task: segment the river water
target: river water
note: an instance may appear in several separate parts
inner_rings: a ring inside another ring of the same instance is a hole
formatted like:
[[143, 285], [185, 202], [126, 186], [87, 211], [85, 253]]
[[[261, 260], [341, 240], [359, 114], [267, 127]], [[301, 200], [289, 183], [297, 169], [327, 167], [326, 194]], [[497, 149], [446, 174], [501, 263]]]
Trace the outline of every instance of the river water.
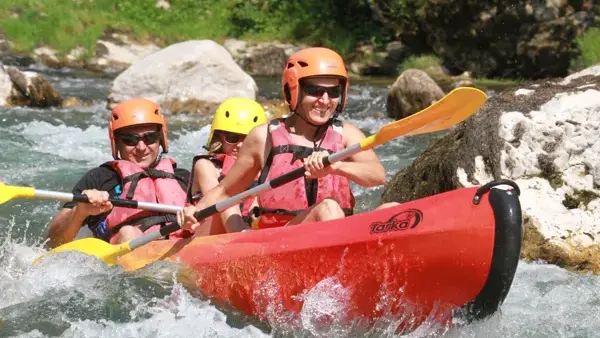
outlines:
[[[363, 336], [349, 327], [332, 327], [317, 331], [309, 324], [291, 327], [274, 323], [266, 325], [214, 306], [207, 300], [192, 296], [173, 278], [157, 278], [173, 271], [167, 263], [157, 263], [135, 273], [125, 273], [116, 268], [109, 268], [92, 258], [78, 255], [46, 260], [34, 266], [30, 262], [45, 251], [43, 244], [49, 221], [60, 208], [60, 203], [52, 201], [12, 200], [0, 206], [0, 337], [254, 337], [287, 336], [306, 337]], [[107, 129], [107, 112], [104, 101], [113, 79], [73, 70], [51, 70], [34, 65], [34, 69], [43, 72], [63, 97], [73, 96], [92, 102], [90, 106], [61, 109], [0, 108], [0, 142], [4, 148], [0, 155], [0, 180], [10, 185], [30, 185], [40, 189], [69, 192], [80, 177], [89, 169], [111, 159]], [[600, 279], [595, 276], [580, 276], [548, 264], [521, 262], [514, 283], [501, 311], [488, 320], [462, 328], [444, 330], [425, 324], [408, 337], [597, 337], [600, 330]], [[386, 118], [384, 111], [387, 89], [383, 85], [353, 84], [344, 118], [360, 127], [368, 135], [392, 120]], [[170, 154], [184, 167], [190, 169], [192, 158], [206, 142], [210, 126], [207, 117], [168, 115]], [[376, 149], [390, 177], [399, 169], [409, 165], [427, 146], [440, 137], [439, 133], [397, 139]], [[366, 210], [378, 204], [383, 189], [364, 189], [354, 186], [359, 211]], [[261, 98], [280, 98], [278, 79], [257, 79]], [[367, 334], [376, 337], [393, 337], [393, 324]]]

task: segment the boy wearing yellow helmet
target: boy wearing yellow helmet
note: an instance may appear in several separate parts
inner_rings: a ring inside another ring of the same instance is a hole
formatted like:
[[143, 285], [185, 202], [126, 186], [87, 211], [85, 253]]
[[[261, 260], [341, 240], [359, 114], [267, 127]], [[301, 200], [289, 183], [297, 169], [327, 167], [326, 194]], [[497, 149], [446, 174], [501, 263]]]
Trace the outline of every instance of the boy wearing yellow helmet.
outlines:
[[[216, 111], [211, 125], [211, 129], [206, 147], [208, 154], [194, 157], [192, 167], [192, 175], [188, 192], [188, 198], [194, 201], [200, 200], [201, 196], [216, 186], [227, 174], [236, 160], [245, 137], [254, 127], [267, 122], [266, 114], [262, 106], [254, 100], [238, 97], [234, 97], [223, 101]], [[256, 204], [256, 198], [250, 198], [239, 206], [233, 207], [216, 216], [211, 217], [203, 221], [201, 226], [194, 230], [196, 236], [213, 235], [229, 232], [237, 232], [247, 229], [251, 221], [250, 212]]]

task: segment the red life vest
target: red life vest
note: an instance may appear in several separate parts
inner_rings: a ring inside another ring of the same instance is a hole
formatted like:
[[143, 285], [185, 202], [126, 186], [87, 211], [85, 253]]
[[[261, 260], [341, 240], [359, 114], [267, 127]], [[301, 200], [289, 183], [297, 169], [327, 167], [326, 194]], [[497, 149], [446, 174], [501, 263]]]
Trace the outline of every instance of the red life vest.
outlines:
[[[121, 179], [122, 192], [119, 198], [154, 203], [184, 206], [186, 202], [186, 194], [174, 175], [175, 160], [162, 158], [155, 167], [144, 169], [130, 161], [122, 160], [111, 161], [104, 164], [117, 172]], [[114, 207], [107, 217], [106, 225], [111, 235], [111, 239], [116, 235], [122, 226], [129, 225], [137, 226], [145, 233], [159, 229], [162, 224], [166, 225], [176, 221], [175, 215], [137, 209], [118, 207]], [[182, 229], [169, 235], [169, 238], [190, 237], [190, 233]]]
[[[259, 223], [254, 226], [261, 228], [283, 226], [300, 212], [320, 202], [326, 198], [333, 198], [340, 204], [346, 215], [352, 215], [355, 204], [355, 200], [348, 179], [339, 175], [330, 175], [316, 180], [311, 180], [304, 178], [299, 178], [289, 183], [259, 195], [260, 215]], [[295, 144], [292, 139], [286, 127], [283, 118], [269, 122], [269, 132], [271, 137], [272, 147], [259, 179], [260, 184], [303, 166], [303, 159], [310, 155], [313, 151], [328, 151], [330, 154], [342, 150], [343, 139], [341, 122], [337, 121], [328, 126], [320, 146], [316, 149]]]
[[[202, 193], [200, 192], [195, 195], [192, 195], [191, 190], [191, 186], [193, 182], [194, 170], [195, 164], [198, 160], [203, 159], [207, 159], [211, 161], [219, 171], [218, 181], [221, 181], [225, 177], [232, 167], [236, 160], [236, 158], [232, 156], [224, 154], [218, 154], [214, 155], [198, 155], [193, 158], [192, 169], [192, 174], [191, 178], [189, 182], [188, 191], [188, 200], [194, 202], [199, 201], [202, 197]], [[244, 217], [247, 217], [251, 212], [250, 208], [254, 199], [253, 197], [247, 199], [240, 204], [240, 209]]]

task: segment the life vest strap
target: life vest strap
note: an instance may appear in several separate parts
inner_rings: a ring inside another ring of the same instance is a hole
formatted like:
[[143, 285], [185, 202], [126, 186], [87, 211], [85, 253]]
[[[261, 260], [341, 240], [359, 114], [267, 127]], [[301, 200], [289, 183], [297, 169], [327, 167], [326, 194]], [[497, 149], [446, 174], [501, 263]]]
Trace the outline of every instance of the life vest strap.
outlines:
[[166, 223], [171, 223], [177, 221], [176, 215], [172, 214], [166, 214], [162, 215], [155, 215], [136, 218], [128, 220], [117, 226], [112, 229], [112, 233], [114, 234], [118, 233], [120, 229], [124, 226], [128, 225], [132, 225], [137, 227], [143, 232], [155, 225], [161, 224], [161, 227], [166, 225]]
[[153, 178], [161, 178], [178, 179], [175, 175], [164, 171], [151, 168], [146, 169], [148, 170], [134, 174], [128, 176], [123, 179], [123, 186], [129, 182], [132, 182], [127, 193], [126, 199], [131, 200], [133, 199], [136, 188], [138, 183], [140, 179], [148, 177]]

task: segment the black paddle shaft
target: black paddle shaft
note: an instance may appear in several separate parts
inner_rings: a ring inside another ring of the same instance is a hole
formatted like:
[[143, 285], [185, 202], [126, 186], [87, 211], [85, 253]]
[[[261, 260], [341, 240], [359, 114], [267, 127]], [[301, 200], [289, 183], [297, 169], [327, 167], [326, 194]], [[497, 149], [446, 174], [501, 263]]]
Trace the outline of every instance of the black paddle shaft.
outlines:
[[[138, 208], [138, 201], [134, 200], [109, 199], [109, 201], [112, 205], [117, 207], [134, 208]], [[76, 202], [89, 203], [89, 197], [83, 194], [73, 194], [73, 201]]]

